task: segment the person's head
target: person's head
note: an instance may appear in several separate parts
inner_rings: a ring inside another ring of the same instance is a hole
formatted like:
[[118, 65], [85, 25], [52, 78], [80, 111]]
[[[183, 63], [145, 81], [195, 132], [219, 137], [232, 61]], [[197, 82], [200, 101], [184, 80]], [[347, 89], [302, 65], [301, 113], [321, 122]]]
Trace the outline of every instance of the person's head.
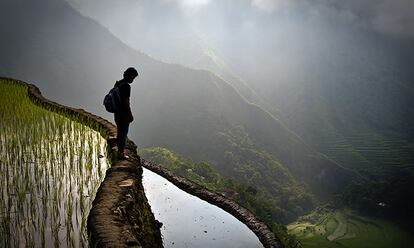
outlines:
[[123, 78], [129, 83], [132, 83], [135, 78], [139, 75], [136, 69], [132, 67], [127, 68], [123, 74]]

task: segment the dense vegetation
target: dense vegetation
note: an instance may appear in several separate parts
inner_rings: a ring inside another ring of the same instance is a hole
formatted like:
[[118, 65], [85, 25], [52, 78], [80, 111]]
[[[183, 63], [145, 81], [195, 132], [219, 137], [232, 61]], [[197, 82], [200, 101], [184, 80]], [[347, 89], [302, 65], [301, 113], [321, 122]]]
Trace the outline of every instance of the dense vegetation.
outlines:
[[[257, 212], [260, 217], [268, 222], [275, 221], [279, 223], [285, 223], [290, 220], [292, 220], [292, 216], [299, 215], [304, 213], [313, 207], [314, 200], [311, 194], [305, 191], [303, 186], [294, 181], [292, 178], [276, 161], [272, 160], [270, 155], [263, 153], [259, 153], [262, 159], [257, 161], [246, 159], [234, 164], [238, 165], [226, 174], [225, 176], [207, 162], [195, 162], [188, 160], [177, 154], [165, 148], [156, 147], [141, 149], [140, 153], [143, 157], [160, 164], [182, 176], [186, 177], [214, 191], [221, 192], [228, 192], [239, 202], [244, 206]], [[246, 150], [246, 158], [249, 155]]]
[[364, 184], [355, 184], [342, 194], [341, 202], [345, 205], [353, 208], [366, 215], [389, 220], [399, 224], [414, 233], [414, 228], [411, 223], [414, 219], [413, 205], [414, 207], [414, 176], [413, 167], [406, 167], [389, 174], [380, 178], [374, 178], [370, 181]]
[[[362, 242], [367, 242], [371, 239], [378, 240], [371, 245], [382, 244], [378, 247], [386, 247], [394, 242], [399, 247], [409, 247], [411, 234], [397, 226], [396, 222], [408, 224], [412, 217], [411, 206], [413, 198], [407, 197], [413, 195], [413, 177], [408, 167], [405, 175], [399, 175], [398, 180], [387, 181], [390, 177], [378, 182], [372, 181], [352, 185], [341, 194], [335, 195], [335, 204], [318, 207], [310, 214], [306, 212], [317, 206], [318, 201], [299, 184], [281, 167], [268, 154], [251, 149], [243, 149], [243, 157], [239, 154], [235, 155], [230, 151], [225, 152], [234, 159], [238, 157], [240, 160], [233, 161], [234, 168], [229, 168], [224, 175], [207, 162], [195, 162], [165, 148], [157, 147], [139, 149], [140, 153], [144, 158], [164, 166], [172, 171], [212, 190], [224, 194], [250, 210], [267, 223], [273, 230], [286, 244], [295, 246], [296, 242], [292, 235], [298, 239], [304, 247], [330, 247], [334, 245], [346, 245], [346, 247], [357, 247]], [[335, 239], [330, 240], [326, 238], [332, 235], [340, 224], [337, 219], [345, 220], [351, 218], [349, 232], [341, 233], [340, 242]], [[292, 220], [292, 214], [305, 214], [295, 222], [288, 225], [289, 233], [287, 233], [285, 227], [279, 224]], [[254, 160], [248, 155], [254, 152], [257, 157], [259, 153], [263, 160]], [[270, 181], [274, 191], [268, 191], [266, 185]], [[266, 170], [267, 166], [273, 166], [271, 171]], [[343, 210], [347, 206], [355, 210]], [[387, 237], [381, 237], [383, 232], [387, 233]], [[266, 179], [267, 175], [274, 180]], [[271, 173], [278, 170], [277, 175]], [[286, 179], [281, 184], [280, 179]], [[385, 218], [391, 219], [387, 222]]]
[[[0, 42], [1, 57], [0, 66], [7, 75], [37, 83], [47, 96], [61, 103], [76, 107], [80, 106], [109, 119], [114, 118], [102, 108], [101, 99], [119, 78], [124, 68], [131, 65], [137, 65], [142, 75], [132, 86], [131, 102], [136, 119], [131, 128], [129, 137], [136, 142], [138, 146], [158, 146], [167, 147], [197, 161], [207, 161], [222, 173], [226, 171], [226, 167], [240, 167], [234, 164], [243, 156], [244, 149], [259, 151], [248, 154], [251, 160], [261, 160], [269, 155], [289, 172], [294, 179], [307, 185], [309, 191], [317, 195], [327, 195], [338, 190], [349, 181], [350, 176], [339, 167], [304, 143], [282, 123], [258, 106], [248, 102], [229, 84], [221, 78], [208, 71], [195, 70], [172, 64], [163, 63], [128, 47], [104, 28], [92, 20], [79, 14], [64, 1], [43, 0], [38, 3], [25, 0], [2, 0], [0, 29], [7, 34]], [[243, 146], [233, 138], [239, 134], [247, 135], [253, 147]], [[12, 25], [7, 25], [11, 18], [20, 20]], [[233, 152], [234, 158], [229, 157], [228, 151]], [[20, 8], [23, 3], [27, 8]]]
[[[130, 138], [140, 146], [160, 146], [167, 147], [195, 161], [207, 161], [222, 178], [227, 178], [263, 193], [262, 199], [269, 200], [267, 213], [279, 221], [289, 221], [313, 207], [315, 199], [330, 199], [333, 193], [344, 192], [341, 202], [364, 212], [407, 221], [412, 220], [412, 204], [414, 117], [412, 80], [414, 76], [411, 66], [414, 59], [412, 43], [359, 31], [336, 24], [320, 26], [313, 23], [298, 22], [284, 29], [276, 29], [270, 24], [260, 37], [250, 36], [247, 40], [243, 33], [232, 32], [229, 42], [209, 43], [222, 53], [213, 55], [228, 64], [233, 71], [220, 72], [221, 65], [200, 66], [214, 71], [228, 82], [208, 72], [160, 62], [128, 47], [96, 22], [80, 15], [63, 1], [44, 0], [36, 2], [25, 0], [6, 0], [1, 2], [0, 29], [5, 34], [0, 41], [0, 73], [37, 82], [47, 95], [71, 106], [83, 106], [100, 115], [111, 118], [101, 107], [101, 98], [117, 79], [124, 68], [130, 65], [138, 65], [142, 75], [132, 87], [132, 103], [136, 121], [131, 127]], [[251, 84], [262, 99], [256, 99], [238, 83]], [[239, 92], [256, 105], [246, 102]], [[231, 50], [219, 45], [231, 44]], [[263, 54], [252, 60], [251, 54]], [[190, 47], [187, 39], [183, 39], [186, 48]], [[185, 58], [178, 52], [173, 57]], [[388, 206], [380, 209], [379, 202]], [[9, 20], [16, 20], [11, 26]]]
[[[313, 202], [312, 196], [304, 191], [302, 187], [293, 181], [291, 187], [282, 187], [276, 183], [274, 183], [275, 190], [279, 190], [280, 194], [273, 194], [267, 190], [263, 184], [253, 180], [253, 184], [249, 177], [240, 177], [238, 170], [243, 170], [242, 165], [234, 171], [234, 176], [222, 176], [213, 166], [206, 162], [196, 162], [186, 159], [180, 155], [165, 148], [157, 147], [139, 149], [139, 153], [144, 158], [161, 165], [176, 173], [193, 181], [211, 190], [222, 194], [234, 200], [254, 213], [271, 227], [277, 236], [286, 244], [295, 242], [286, 232], [285, 227], [279, 224], [282, 220], [285, 221], [291, 219], [292, 211], [290, 207], [297, 211], [304, 211], [299, 206], [309, 207]], [[247, 172], [252, 173], [252, 178], [257, 177], [261, 177], [262, 173], [253, 167]]]
[[414, 239], [411, 233], [404, 230], [393, 223], [376, 218], [364, 217], [356, 212], [349, 209], [344, 209], [336, 210], [332, 206], [326, 205], [316, 209], [311, 213], [301, 217], [295, 222], [288, 225], [288, 232], [296, 236], [304, 247], [357, 248], [355, 247], [378, 248], [396, 247], [403, 248], [408, 248], [412, 246]]
[[96, 191], [102, 180], [108, 163], [106, 155], [106, 141], [101, 135], [86, 126], [33, 104], [27, 96], [27, 88], [11, 80], [0, 79], [0, 221], [0, 247], [31, 247], [35, 246], [58, 247], [84, 247], [88, 245], [88, 236], [86, 230], [86, 222], [90, 207]]

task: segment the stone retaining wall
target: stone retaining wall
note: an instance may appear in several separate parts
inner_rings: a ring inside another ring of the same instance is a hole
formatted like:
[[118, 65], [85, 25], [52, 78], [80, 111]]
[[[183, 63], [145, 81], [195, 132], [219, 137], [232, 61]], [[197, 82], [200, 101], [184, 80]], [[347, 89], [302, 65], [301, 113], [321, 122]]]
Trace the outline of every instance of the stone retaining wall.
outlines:
[[265, 248], [279, 248], [283, 246], [268, 226], [260, 220], [248, 210], [242, 207], [235, 202], [219, 194], [210, 191], [204, 187], [197, 184], [183, 177], [177, 175], [163, 167], [141, 159], [142, 166], [160, 175], [181, 189], [210, 203], [217, 206], [231, 214], [250, 228], [258, 237]]
[[118, 160], [115, 155], [116, 151], [115, 136], [116, 138], [116, 127], [108, 121], [100, 117], [87, 112], [85, 110], [68, 107], [49, 100], [43, 97], [39, 89], [34, 85], [17, 80], [6, 78], [2, 78], [28, 87], [28, 96], [32, 102], [54, 112], [60, 113], [70, 118], [82, 123], [99, 132], [105, 137], [107, 137], [108, 151], [111, 158], [111, 167], [106, 171], [106, 175], [104, 180], [98, 189], [89, 214], [87, 226], [88, 230], [90, 245], [92, 247], [141, 247], [150, 248], [162, 247], [161, 233], [144, 193], [142, 182], [142, 168], [140, 164], [140, 159], [136, 152], [136, 145], [128, 139], [125, 151], [130, 158], [127, 160]]
[[87, 112], [82, 109], [71, 108], [51, 101], [43, 97], [40, 91], [36, 86], [17, 80], [9, 79], [28, 86], [28, 95], [33, 102], [56, 112], [62, 113], [84, 123], [97, 131], [103, 132], [103, 136], [108, 136], [107, 140], [109, 147], [109, 152], [112, 157], [111, 162], [111, 167], [107, 170], [105, 178], [98, 190], [88, 218], [88, 228], [91, 246], [96, 247], [127, 247], [131, 246], [144, 247], [162, 247], [161, 234], [144, 193], [142, 185], [142, 166], [162, 176], [181, 189], [227, 211], [249, 227], [255, 233], [266, 248], [276, 248], [283, 247], [269, 227], [249, 211], [228, 198], [212, 192], [201, 186], [185, 178], [176, 175], [167, 169], [144, 160], [137, 155], [136, 145], [128, 139], [125, 151], [130, 158], [126, 160], [117, 160], [115, 155], [116, 147], [115, 141], [116, 133], [116, 127], [108, 121], [100, 117]]

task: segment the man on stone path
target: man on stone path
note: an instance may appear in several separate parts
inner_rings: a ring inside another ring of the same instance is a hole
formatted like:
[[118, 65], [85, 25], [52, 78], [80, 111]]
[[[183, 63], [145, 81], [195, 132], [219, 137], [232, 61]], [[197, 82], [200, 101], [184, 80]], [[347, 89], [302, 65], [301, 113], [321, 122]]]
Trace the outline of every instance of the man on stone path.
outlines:
[[118, 157], [120, 159], [125, 159], [129, 158], [125, 154], [124, 150], [128, 132], [129, 124], [133, 121], [133, 117], [130, 106], [130, 99], [131, 87], [130, 85], [138, 75], [137, 69], [130, 67], [123, 73], [123, 79], [116, 82], [115, 87], [119, 87], [120, 97], [120, 106], [119, 111], [114, 113], [115, 122], [117, 127], [117, 135]]

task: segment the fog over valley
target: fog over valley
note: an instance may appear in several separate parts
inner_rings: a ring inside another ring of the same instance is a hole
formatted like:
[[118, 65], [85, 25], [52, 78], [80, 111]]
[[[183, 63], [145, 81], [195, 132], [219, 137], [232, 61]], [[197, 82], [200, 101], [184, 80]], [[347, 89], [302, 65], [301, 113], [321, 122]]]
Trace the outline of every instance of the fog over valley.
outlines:
[[113, 122], [113, 115], [105, 111], [102, 101], [126, 68], [132, 66], [138, 69], [139, 76], [131, 85], [131, 107], [134, 117], [128, 137], [137, 144], [139, 155], [218, 193], [225, 195], [251, 211], [267, 224], [286, 247], [358, 247], [363, 243], [371, 247], [407, 247], [414, 242], [410, 223], [414, 218], [414, 69], [414, 2], [409, 0], [369, 0], [363, 1], [295, 0], [121, 0], [117, 1], [103, 0], [2, 0], [0, 4], [0, 76], [15, 78], [36, 84], [47, 98], [66, 105], [87, 110]]

